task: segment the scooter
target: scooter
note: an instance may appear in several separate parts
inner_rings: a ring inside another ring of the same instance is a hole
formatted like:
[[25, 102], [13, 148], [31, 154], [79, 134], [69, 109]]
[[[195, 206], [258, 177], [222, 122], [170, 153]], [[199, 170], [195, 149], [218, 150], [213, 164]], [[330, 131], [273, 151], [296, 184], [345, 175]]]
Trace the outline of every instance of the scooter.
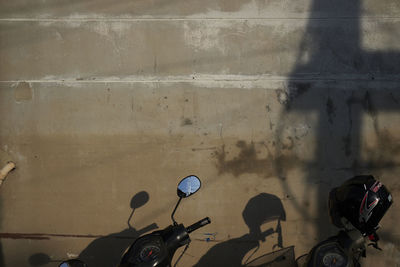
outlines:
[[341, 229], [337, 235], [330, 237], [314, 246], [309, 253], [299, 257], [294, 262], [294, 256], [293, 247], [288, 248], [258, 257], [244, 266], [248, 267], [287, 266], [310, 267], [361, 267], [360, 261], [361, 257], [366, 257], [366, 243], [376, 249], [381, 250], [378, 245], [379, 237], [376, 232], [379, 227], [379, 223], [393, 202], [392, 196], [383, 184], [370, 175], [360, 175], [350, 179], [340, 186], [330, 191], [329, 198], [329, 213], [332, 223], [336, 226]]
[[366, 243], [371, 242], [367, 245], [376, 249], [381, 250], [378, 245], [379, 237], [376, 232], [379, 227], [379, 223], [393, 202], [392, 196], [385, 186], [371, 175], [359, 175], [348, 180], [340, 186], [330, 191], [329, 198], [329, 213], [332, 223], [337, 227], [342, 229], [338, 234], [320, 243], [312, 249], [307, 258], [306, 267], [322, 266], [349, 267], [361, 267], [360, 261], [361, 257], [366, 257]]
[[295, 259], [293, 246], [281, 249], [261, 256], [244, 265], [246, 267], [289, 267], [359, 267], [361, 266], [359, 261], [362, 256], [365, 257], [366, 253], [365, 238], [355, 229], [351, 231], [341, 231], [336, 235], [329, 238], [319, 243], [312, 248], [310, 252]]
[[[141, 236], [131, 245], [123, 255], [119, 267], [172, 267], [171, 262], [175, 253], [178, 248], [186, 245], [186, 247], [177, 261], [174, 266], [175, 266], [186, 250], [191, 241], [189, 235], [192, 232], [212, 222], [207, 217], [187, 227], [182, 224], [178, 224], [174, 219], [174, 215], [182, 199], [190, 196], [197, 192], [201, 186], [201, 181], [197, 176], [191, 175], [182, 179], [178, 185], [177, 192], [179, 199], [171, 215], [171, 217], [173, 224], [162, 230], [152, 232], [152, 233]], [[77, 259], [61, 262], [60, 267], [88, 267], [85, 263]]]

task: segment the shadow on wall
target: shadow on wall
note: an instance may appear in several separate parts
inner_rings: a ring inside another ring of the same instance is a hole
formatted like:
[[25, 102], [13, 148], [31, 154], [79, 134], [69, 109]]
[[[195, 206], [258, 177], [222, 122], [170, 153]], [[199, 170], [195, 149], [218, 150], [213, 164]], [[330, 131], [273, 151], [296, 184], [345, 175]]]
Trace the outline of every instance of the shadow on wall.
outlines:
[[[278, 147], [278, 156], [286, 150], [282, 143], [286, 137], [284, 131], [292, 123], [296, 114], [302, 116], [308, 128], [314, 128], [316, 142], [312, 153], [314, 159], [304, 164], [306, 184], [310, 184], [317, 189], [316, 199], [306, 199], [305, 201], [318, 203], [318, 214], [310, 214], [304, 205], [296, 200], [292, 200], [296, 208], [307, 218], [317, 218], [317, 238], [322, 239], [328, 236], [330, 226], [326, 203], [326, 196], [330, 189], [352, 176], [365, 173], [372, 173], [378, 176], [382, 172], [400, 165], [392, 159], [400, 155], [400, 147], [395, 137], [390, 135], [390, 131], [381, 126], [378, 118], [379, 112], [399, 111], [400, 107], [400, 94], [398, 89], [400, 68], [400, 53], [391, 51], [368, 52], [362, 48], [361, 14], [362, 0], [349, 1], [345, 0], [314, 0], [312, 3], [310, 17], [300, 46], [296, 64], [289, 78], [285, 88], [278, 92], [277, 96], [284, 109], [280, 116], [276, 133], [276, 143]], [[275, 166], [286, 194], [291, 195], [297, 189], [291, 188], [287, 180], [287, 171], [280, 161], [276, 161]], [[369, 148], [364, 139], [363, 123], [369, 122], [378, 144]], [[306, 117], [310, 114], [316, 114], [316, 121], [310, 122]], [[306, 191], [302, 193], [305, 198], [310, 198]], [[294, 146], [298, 145], [294, 138]]]
[[[214, 152], [219, 173], [230, 173], [237, 177], [246, 174], [255, 174], [261, 177], [279, 177], [285, 196], [299, 195], [298, 188], [292, 188], [288, 174], [292, 168], [298, 168], [305, 172], [304, 179], [304, 192], [300, 192], [301, 197], [292, 199], [292, 203], [305, 219], [315, 221], [317, 240], [325, 239], [336, 230], [329, 221], [327, 198], [330, 189], [344, 182], [347, 178], [366, 173], [371, 173], [378, 177], [388, 171], [400, 167], [399, 157], [400, 153], [399, 138], [392, 133], [395, 126], [380, 120], [380, 112], [398, 112], [400, 108], [400, 91], [398, 87], [400, 80], [400, 52], [392, 51], [368, 51], [363, 48], [362, 41], [361, 20], [362, 1], [332, 0], [313, 0], [310, 7], [310, 15], [300, 44], [296, 62], [283, 88], [276, 90], [277, 101], [284, 107], [277, 120], [268, 114], [276, 112], [266, 105], [269, 121], [265, 121], [275, 134], [275, 140], [246, 143], [242, 139], [235, 144], [239, 152], [232, 160], [227, 155], [231, 148], [224, 145]], [[309, 132], [315, 133], [314, 142], [304, 149], [304, 136], [299, 135], [293, 125], [299, 124]], [[317, 211], [310, 211], [308, 203], [317, 203]], [[258, 154], [264, 147], [267, 155], [263, 157]], [[309, 194], [310, 187], [316, 190], [316, 194]], [[389, 189], [394, 181], [385, 181]], [[305, 161], [304, 153], [310, 153]], [[231, 239], [232, 247], [237, 244]], [[368, 27], [368, 23], [363, 26]]]
[[141, 191], [132, 198], [130, 204], [132, 211], [127, 221], [128, 227], [120, 232], [111, 234], [105, 237], [97, 239], [92, 242], [80, 253], [79, 258], [90, 266], [96, 266], [103, 267], [116, 266], [118, 265], [125, 250], [141, 235], [159, 227], [154, 223], [142, 229], [137, 230], [130, 225], [130, 221], [133, 215], [134, 210], [142, 206], [148, 202], [149, 196], [147, 192]]
[[[133, 196], [130, 204], [132, 211], [127, 221], [128, 227], [120, 232], [101, 237], [93, 241], [80, 253], [78, 258], [83, 261], [89, 266], [104, 267], [116, 266], [118, 265], [125, 250], [141, 235], [147, 232], [158, 228], [157, 224], [153, 223], [139, 230], [137, 230], [131, 226], [130, 221], [135, 210], [148, 202], [149, 196], [147, 192], [142, 191]], [[40, 266], [45, 265], [51, 262], [49, 256], [42, 253], [32, 255], [29, 259], [30, 266]]]
[[[281, 222], [286, 220], [286, 214], [284, 208], [280, 199], [274, 195], [266, 193], [262, 193], [250, 199], [242, 213], [243, 218], [249, 229], [249, 233], [243, 235], [243, 236], [220, 243], [211, 248], [204, 256], [203, 255], [195, 266], [199, 267], [212, 266], [242, 266], [242, 262], [248, 262], [260, 247], [260, 241], [264, 242], [269, 235], [277, 234], [277, 242], [273, 246], [273, 248], [277, 247], [282, 248], [283, 244]], [[274, 222], [276, 224], [275, 228], [270, 228], [262, 232], [261, 229], [262, 225], [269, 222]], [[245, 256], [253, 250], [253, 251], [245, 260]]]

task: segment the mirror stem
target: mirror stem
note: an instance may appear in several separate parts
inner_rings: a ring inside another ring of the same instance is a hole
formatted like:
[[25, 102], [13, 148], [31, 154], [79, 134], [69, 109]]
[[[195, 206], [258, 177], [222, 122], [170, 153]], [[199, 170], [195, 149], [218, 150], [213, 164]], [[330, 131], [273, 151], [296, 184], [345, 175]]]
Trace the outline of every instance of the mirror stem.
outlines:
[[172, 218], [173, 223], [175, 226], [179, 224], [175, 221], [174, 217], [175, 211], [176, 213], [177, 208], [179, 205], [182, 199], [182, 197], [180, 197], [171, 215], [171, 220]]
[[132, 211], [129, 217], [127, 222], [128, 226], [128, 228], [133, 228], [130, 223], [130, 221], [133, 215], [135, 209], [132, 209]]

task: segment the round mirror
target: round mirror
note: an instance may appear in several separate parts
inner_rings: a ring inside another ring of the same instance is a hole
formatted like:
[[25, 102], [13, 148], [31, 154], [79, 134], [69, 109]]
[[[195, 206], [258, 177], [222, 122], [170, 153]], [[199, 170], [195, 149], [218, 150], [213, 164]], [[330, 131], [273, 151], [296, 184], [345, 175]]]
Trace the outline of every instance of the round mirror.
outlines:
[[192, 176], [188, 176], [181, 180], [181, 181], [178, 185], [177, 193], [179, 197], [184, 198], [188, 197], [193, 194], [199, 190], [201, 186], [201, 182], [199, 178], [197, 176], [191, 175]]
[[70, 260], [64, 261], [58, 266], [61, 267], [87, 267], [87, 266], [83, 261], [75, 259]]

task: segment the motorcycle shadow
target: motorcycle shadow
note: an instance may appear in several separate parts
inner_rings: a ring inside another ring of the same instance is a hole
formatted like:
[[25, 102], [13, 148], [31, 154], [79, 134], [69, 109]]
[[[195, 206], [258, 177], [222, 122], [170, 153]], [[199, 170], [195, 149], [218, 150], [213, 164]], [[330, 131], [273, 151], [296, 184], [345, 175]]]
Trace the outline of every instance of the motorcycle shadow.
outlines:
[[123, 230], [120, 232], [111, 234], [97, 239], [90, 243], [79, 255], [79, 259], [84, 261], [88, 266], [105, 267], [116, 266], [118, 265], [125, 250], [141, 235], [158, 228], [157, 224], [153, 223], [142, 229], [137, 230], [131, 226], [130, 221], [135, 210], [148, 202], [149, 196], [147, 192], [141, 191], [133, 196], [130, 203], [132, 210], [127, 222], [128, 228]]
[[295, 258], [294, 250], [294, 246], [289, 246], [291, 247], [284, 248], [261, 256], [253, 260], [245, 265], [243, 266], [250, 267], [293, 267], [297, 266], [297, 264]]
[[[286, 266], [291, 267], [290, 263], [295, 261], [290, 259], [289, 254], [285, 256], [285, 260], [281, 265], [277, 265], [282, 258], [275, 252], [269, 253], [271, 258], [264, 255], [264, 265], [248, 265], [251, 257], [260, 249], [260, 244], [266, 241], [266, 238], [272, 235], [276, 235], [276, 243], [273, 247], [283, 248], [283, 241], [281, 221], [286, 221], [286, 215], [284, 207], [281, 200], [275, 195], [267, 193], [260, 193], [250, 199], [243, 210], [242, 215], [244, 221], [248, 227], [249, 232], [237, 238], [231, 239], [217, 244], [208, 250], [206, 254], [202, 256], [194, 266], [197, 267], [224, 266], [236, 267], [249, 266]], [[265, 231], [261, 231], [261, 227], [267, 223], [274, 226]], [[246, 257], [250, 252], [251, 256]], [[263, 259], [260, 259], [256, 262], [259, 262]], [[290, 251], [293, 251], [292, 246]]]
[[[130, 203], [132, 210], [127, 222], [128, 226], [127, 228], [119, 232], [100, 237], [91, 242], [80, 254], [78, 258], [86, 263], [89, 267], [105, 267], [116, 266], [118, 265], [125, 250], [140, 236], [159, 227], [154, 223], [147, 226], [142, 229], [138, 230], [131, 226], [130, 221], [135, 210], [136, 209], [146, 204], [150, 198], [147, 192], [141, 191], [133, 196]], [[44, 253], [37, 253], [30, 256], [28, 260], [30, 266], [43, 266], [53, 262], [60, 262], [64, 259], [51, 259], [51, 257]]]
[[88, 266], [105, 267], [116, 266], [118, 265], [125, 250], [141, 235], [147, 232], [159, 228], [154, 223], [138, 231], [133, 228], [124, 229], [123, 231], [116, 233], [111, 234], [107, 236], [99, 238], [90, 243], [79, 255], [79, 259], [85, 262]]

